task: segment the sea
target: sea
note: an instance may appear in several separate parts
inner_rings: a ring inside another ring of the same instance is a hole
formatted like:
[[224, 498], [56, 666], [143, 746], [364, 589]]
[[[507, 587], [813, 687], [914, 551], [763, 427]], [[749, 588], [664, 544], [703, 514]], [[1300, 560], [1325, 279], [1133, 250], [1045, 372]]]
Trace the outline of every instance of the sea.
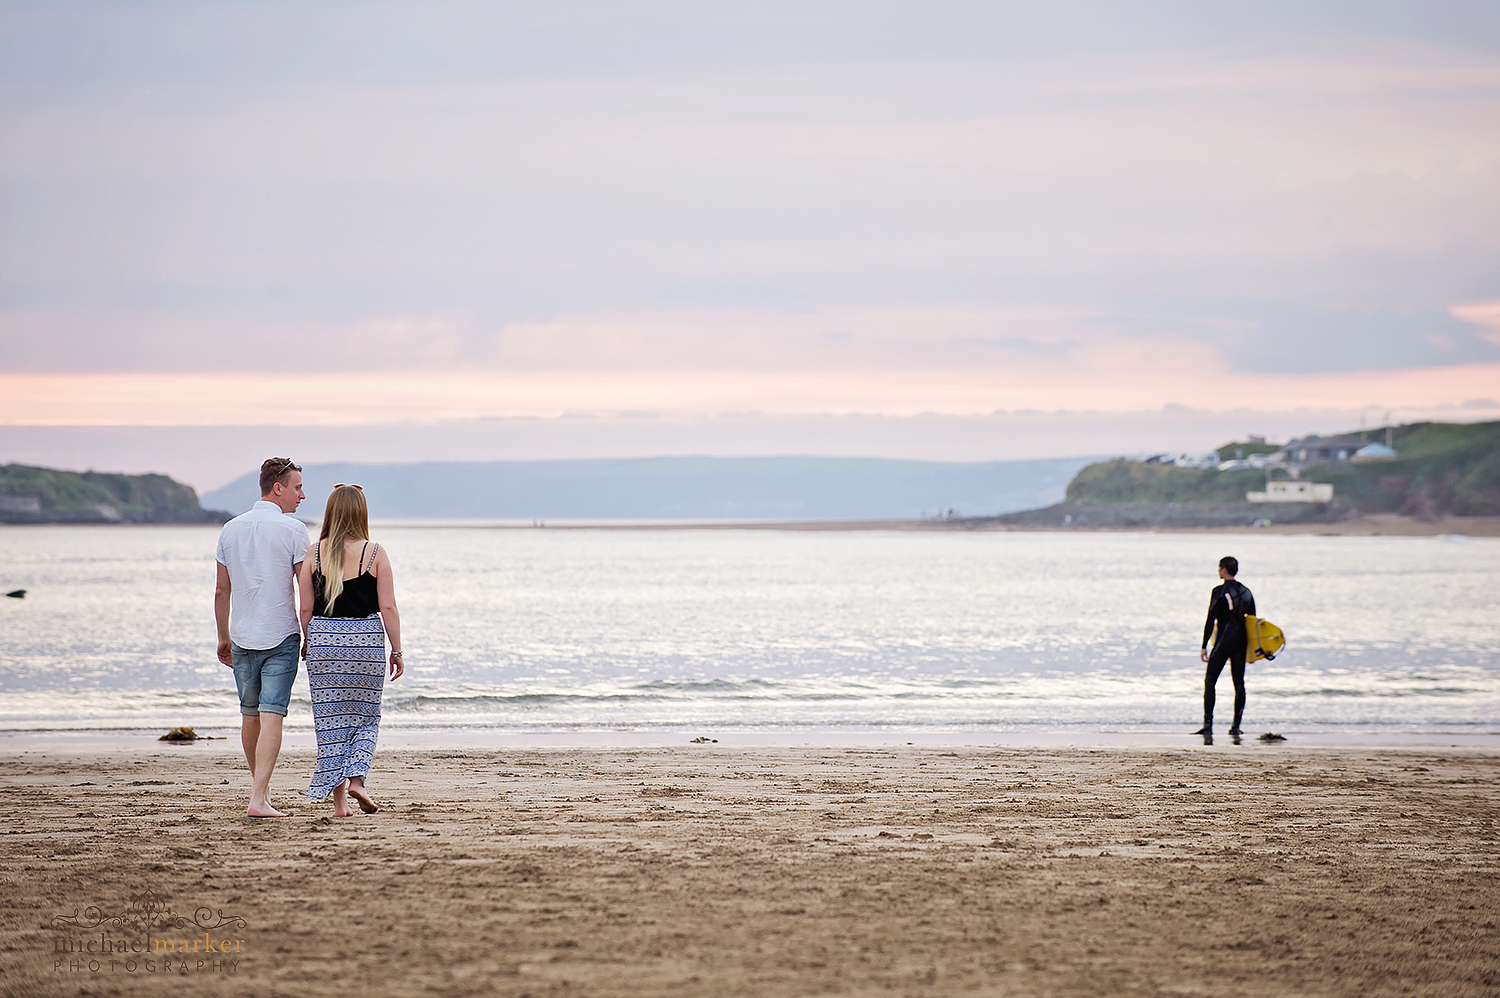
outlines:
[[[1192, 533], [889, 531], [721, 529], [565, 529], [494, 524], [378, 524], [372, 532], [391, 554], [408, 673], [386, 687], [382, 730], [457, 744], [492, 734], [544, 737], [634, 733], [679, 737], [869, 733], [1186, 732], [1199, 724], [1203, 674], [1197, 653], [1217, 560], [1234, 554], [1263, 616], [1285, 629], [1289, 643], [1280, 656], [1249, 667], [1246, 725], [1252, 731], [1473, 734], [1500, 733], [1500, 539]], [[0, 592], [25, 588], [25, 598], [0, 598], [0, 733], [161, 732], [176, 725], [232, 737], [239, 723], [232, 673], [216, 661], [212, 598], [216, 528], [184, 526], [31, 526], [0, 528]], [[306, 677], [299, 675], [287, 724], [292, 733], [312, 730]], [[1227, 673], [1221, 681], [1219, 723], [1227, 726], [1232, 691]]]

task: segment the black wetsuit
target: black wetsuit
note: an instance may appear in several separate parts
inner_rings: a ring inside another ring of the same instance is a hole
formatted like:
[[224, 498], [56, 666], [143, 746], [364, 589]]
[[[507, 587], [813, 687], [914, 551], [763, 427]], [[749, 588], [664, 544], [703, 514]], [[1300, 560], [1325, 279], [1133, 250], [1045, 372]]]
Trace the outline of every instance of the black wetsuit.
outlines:
[[1245, 617], [1256, 613], [1253, 595], [1245, 586], [1231, 579], [1213, 589], [1203, 634], [1203, 647], [1207, 648], [1217, 623], [1217, 636], [1207, 664], [1204, 695], [1204, 733], [1211, 733], [1216, 697], [1215, 688], [1226, 661], [1230, 663], [1235, 695], [1233, 733], [1238, 733], [1246, 699], [1244, 679], [1247, 644]]

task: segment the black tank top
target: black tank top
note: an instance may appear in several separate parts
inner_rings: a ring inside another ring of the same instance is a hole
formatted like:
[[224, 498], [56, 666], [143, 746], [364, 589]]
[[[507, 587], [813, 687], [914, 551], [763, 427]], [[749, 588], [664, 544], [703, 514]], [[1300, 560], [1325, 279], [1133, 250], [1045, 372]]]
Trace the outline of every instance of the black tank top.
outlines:
[[378, 553], [379, 544], [375, 544], [370, 554], [368, 567], [365, 562], [365, 552], [372, 545], [367, 541], [360, 554], [360, 566], [364, 569], [359, 575], [343, 582], [343, 589], [334, 601], [333, 612], [328, 612], [325, 595], [326, 581], [321, 571], [321, 542], [317, 546], [315, 553], [315, 569], [312, 575], [314, 595], [314, 616], [344, 618], [361, 618], [370, 616], [379, 612], [377, 581], [369, 571]]

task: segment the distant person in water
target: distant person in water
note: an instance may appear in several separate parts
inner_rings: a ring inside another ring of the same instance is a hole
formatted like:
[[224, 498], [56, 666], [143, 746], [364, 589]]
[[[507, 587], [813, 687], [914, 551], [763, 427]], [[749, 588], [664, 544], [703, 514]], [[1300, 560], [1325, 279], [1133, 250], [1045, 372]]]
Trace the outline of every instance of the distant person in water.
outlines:
[[[1204, 628], [1200, 660], [1208, 664], [1205, 679], [1203, 727], [1196, 734], [1211, 735], [1216, 699], [1216, 685], [1225, 664], [1229, 662], [1235, 694], [1233, 722], [1228, 734], [1241, 735], [1241, 721], [1246, 702], [1245, 673], [1248, 637], [1245, 617], [1256, 613], [1254, 598], [1250, 591], [1236, 580], [1239, 564], [1233, 556], [1220, 559], [1218, 571], [1222, 583], [1213, 589]], [[1211, 637], [1213, 641], [1212, 652], [1209, 647]]]
[[[349, 816], [348, 798], [352, 796], [366, 814], [379, 810], [364, 785], [376, 750], [383, 687], [388, 670], [392, 682], [404, 673], [399, 620], [390, 561], [384, 547], [370, 541], [366, 499], [360, 485], [338, 484], [328, 498], [318, 542], [308, 548], [302, 567], [300, 612], [318, 751], [317, 763], [306, 795], [320, 801], [332, 792], [335, 816]], [[385, 638], [389, 637], [391, 651], [386, 655]]]
[[261, 465], [260, 476], [261, 498], [247, 512], [225, 523], [216, 548], [217, 578], [214, 603], [218, 637], [217, 658], [234, 670], [242, 718], [242, 744], [252, 779], [248, 816], [285, 817], [269, 800], [269, 784], [281, 747], [283, 726], [298, 665], [299, 624], [293, 582], [309, 547], [307, 526], [291, 516], [305, 496], [300, 468], [289, 458], [270, 458]]

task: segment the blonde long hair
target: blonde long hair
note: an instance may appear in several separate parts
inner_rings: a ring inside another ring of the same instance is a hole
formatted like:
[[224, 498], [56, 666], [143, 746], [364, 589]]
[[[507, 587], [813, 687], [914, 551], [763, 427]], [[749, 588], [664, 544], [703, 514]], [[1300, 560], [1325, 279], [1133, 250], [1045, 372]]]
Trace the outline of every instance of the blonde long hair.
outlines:
[[344, 485], [335, 488], [329, 495], [321, 527], [319, 543], [328, 541], [322, 560], [322, 572], [324, 579], [325, 612], [331, 611], [333, 604], [345, 586], [342, 578], [346, 542], [351, 539], [369, 540], [367, 504], [362, 489], [352, 485]]

